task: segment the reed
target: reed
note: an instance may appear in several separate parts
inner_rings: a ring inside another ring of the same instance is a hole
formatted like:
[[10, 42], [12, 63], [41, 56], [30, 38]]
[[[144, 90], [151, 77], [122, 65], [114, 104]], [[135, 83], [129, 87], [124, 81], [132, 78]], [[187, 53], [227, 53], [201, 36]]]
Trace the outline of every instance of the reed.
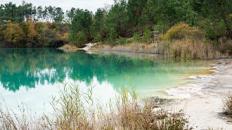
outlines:
[[[0, 114], [0, 119], [1, 128], [5, 130], [26, 130], [31, 129], [40, 130], [44, 129], [53, 130], [55, 129], [60, 130], [121, 130], [181, 130], [188, 129], [187, 125], [188, 121], [181, 112], [174, 113], [170, 113], [163, 110], [155, 110], [153, 103], [146, 101], [147, 102], [142, 102], [138, 100], [135, 94], [129, 94], [128, 92], [124, 92], [117, 98], [115, 103], [109, 103], [108, 108], [109, 111], [105, 111], [106, 109], [102, 109], [100, 105], [98, 108], [100, 109], [89, 109], [85, 106], [94, 106], [94, 102], [91, 90], [86, 94], [81, 94], [78, 87], [73, 87], [69, 88], [65, 87], [65, 88], [62, 92], [58, 98], [54, 98], [52, 105], [55, 113], [54, 117], [49, 117], [45, 115], [38, 121], [34, 122], [26, 118], [19, 118], [16, 116], [12, 116], [12, 114], [1, 111]], [[24, 120], [17, 120], [22, 119]]]
[[225, 99], [224, 104], [224, 112], [227, 116], [232, 118], [232, 96], [229, 96]]
[[162, 51], [165, 55], [166, 56], [174, 58], [187, 59], [210, 59], [217, 58], [221, 56], [221, 54], [219, 51], [218, 47], [214, 46], [210, 41], [206, 40], [205, 35], [200, 29], [196, 27], [192, 27], [185, 23], [179, 23], [170, 28], [165, 34], [161, 36], [161, 40], [163, 40], [163, 41], [160, 46], [160, 47]]
[[179, 23], [171, 27], [165, 34], [161, 36], [161, 39], [167, 41], [177, 40], [186, 39], [190, 39], [201, 40], [205, 38], [205, 34], [201, 30], [196, 27], [192, 27], [185, 23], [181, 22], [182, 23]]
[[197, 40], [186, 39], [182, 40], [177, 40], [170, 43], [166, 43], [166, 49], [164, 50], [164, 54], [169, 57], [185, 59], [211, 59], [215, 58], [220, 57], [221, 54], [215, 49], [213, 45], [206, 42], [201, 41]]

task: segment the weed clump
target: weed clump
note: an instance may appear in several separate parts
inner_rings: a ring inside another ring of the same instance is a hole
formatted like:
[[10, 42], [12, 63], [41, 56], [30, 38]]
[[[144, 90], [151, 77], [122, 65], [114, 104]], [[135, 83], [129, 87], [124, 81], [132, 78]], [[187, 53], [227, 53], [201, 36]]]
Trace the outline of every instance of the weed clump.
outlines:
[[228, 96], [224, 102], [224, 113], [230, 117], [232, 118], [232, 96], [229, 96], [229, 98]]
[[185, 23], [181, 23], [177, 24], [172, 27], [162, 36], [161, 37], [162, 40], [166, 40], [170, 41], [173, 40], [190, 39], [200, 40], [204, 39], [205, 36], [203, 32], [197, 28], [196, 27], [192, 27]]
[[64, 90], [59, 97], [60, 98], [55, 98], [52, 104], [55, 113], [54, 117], [43, 116], [39, 122], [40, 123], [30, 123], [30, 120], [24, 120], [25, 123], [17, 123], [21, 121], [15, 120], [20, 118], [12, 118], [11, 114], [0, 112], [0, 123], [2, 127], [8, 130], [22, 130], [31, 129], [40, 130], [44, 129], [71, 130], [77, 130], [75, 129], [84, 130], [130, 130], [188, 130], [187, 125], [188, 121], [181, 112], [175, 113], [170, 113], [163, 110], [154, 110], [154, 103], [146, 102], [140, 102], [133, 93], [132, 95], [127, 92], [123, 92], [116, 100], [115, 104], [108, 105], [110, 111], [106, 112], [105, 109], [90, 109], [85, 106], [95, 106], [94, 100], [92, 98], [92, 92], [90, 91], [86, 94], [81, 94], [78, 88], [72, 87]]
[[200, 41], [196, 41], [188, 39], [184, 39], [186, 40], [178, 40], [174, 41], [171, 43], [166, 43], [166, 47], [165, 52], [164, 52], [166, 56], [172, 57], [176, 59], [180, 58], [181, 59], [211, 59], [220, 56], [220, 53], [214, 49], [214, 48], [211, 44]]
[[161, 38], [163, 41], [162, 45], [163, 50], [162, 50], [165, 55], [165, 56], [172, 57], [176, 59], [180, 58], [181, 59], [210, 59], [219, 57], [221, 55], [219, 51], [217, 51], [216, 47], [207, 40], [205, 39], [205, 35], [202, 31], [195, 27], [192, 27], [185, 23], [179, 23], [170, 28]]

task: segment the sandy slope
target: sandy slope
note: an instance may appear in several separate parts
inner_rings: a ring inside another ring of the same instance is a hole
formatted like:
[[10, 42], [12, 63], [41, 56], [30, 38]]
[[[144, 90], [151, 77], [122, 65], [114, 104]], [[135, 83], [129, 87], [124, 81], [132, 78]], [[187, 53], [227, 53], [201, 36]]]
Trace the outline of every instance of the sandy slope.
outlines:
[[180, 100], [175, 103], [168, 109], [177, 110], [182, 109], [189, 119], [191, 127], [192, 126], [197, 130], [205, 130], [210, 128], [228, 130], [232, 130], [232, 123], [227, 120], [221, 113], [223, 112], [223, 102], [226, 96], [230, 94], [232, 95], [232, 60], [220, 60], [214, 66], [215, 72], [212, 76], [204, 77], [196, 77], [193, 82], [188, 85], [184, 87], [171, 90], [167, 91], [170, 95], [175, 96], [182, 95], [188, 99]]

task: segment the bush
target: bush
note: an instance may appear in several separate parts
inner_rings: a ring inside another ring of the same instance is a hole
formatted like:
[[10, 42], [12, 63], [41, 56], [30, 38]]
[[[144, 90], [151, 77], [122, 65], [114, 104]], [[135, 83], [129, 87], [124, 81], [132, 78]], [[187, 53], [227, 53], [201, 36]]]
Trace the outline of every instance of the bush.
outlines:
[[141, 104], [136, 97], [135, 94], [130, 94], [124, 91], [118, 98], [114, 104], [109, 104], [109, 112], [105, 112], [108, 108], [101, 109], [101, 106], [96, 106], [97, 110], [87, 109], [84, 107], [88, 106], [92, 107], [96, 105], [94, 102], [92, 93], [91, 89], [85, 94], [81, 94], [77, 87], [71, 87], [66, 86], [60, 96], [60, 97], [54, 99], [53, 106], [55, 114], [51, 120], [48, 116], [44, 116], [40, 122], [34, 124], [24, 118], [23, 123], [20, 123], [19, 117], [13, 118], [9, 113], [5, 113], [2, 111], [0, 111], [0, 125], [4, 129], [14, 130], [23, 128], [24, 129], [30, 129], [35, 128], [39, 130], [40, 129], [75, 130], [75, 129], [86, 130], [96, 130], [94, 129], [112, 130], [116, 129], [123, 130], [182, 130], [188, 130], [186, 123], [188, 123], [183, 114], [179, 113], [169, 113], [162, 110], [158, 111], [154, 111], [154, 103], [148, 102], [144, 102], [144, 104]]
[[199, 40], [204, 38], [204, 33], [197, 28], [196, 27], [192, 27], [185, 23], [180, 23], [178, 24], [177, 24], [170, 28], [161, 38], [163, 40], [175, 40], [188, 39], [192, 39]]
[[219, 40], [219, 47], [218, 47], [221, 53], [227, 55], [232, 55], [232, 39], [228, 39], [225, 37], [220, 39]]
[[170, 57], [185, 59], [207, 59], [214, 58], [218, 56], [219, 56], [219, 52], [217, 52], [211, 44], [207, 43], [206, 43], [202, 41], [197, 40], [197, 41], [187, 39], [185, 40], [177, 40], [171, 43], [165, 43], [167, 44], [164, 51], [165, 55], [167, 55]]
[[23, 40], [24, 36], [24, 33], [22, 29], [19, 24], [15, 23], [13, 23], [9, 21], [6, 26], [6, 28], [3, 32], [4, 36], [4, 40], [7, 42], [14, 44], [18, 43]]
[[232, 96], [231, 96], [227, 97], [227, 98], [224, 102], [224, 113], [230, 117], [232, 118]]
[[116, 44], [124, 45], [128, 43], [127, 39], [125, 38], [120, 37], [120, 38], [116, 40]]
[[69, 36], [69, 40], [73, 43], [79, 47], [83, 47], [84, 45], [85, 44], [86, 44], [88, 40], [87, 41], [87, 37], [85, 33], [83, 32], [78, 32], [77, 34], [75, 33], [70, 33]]
[[154, 30], [159, 32], [162, 33], [163, 33], [167, 30], [168, 30], [167, 22], [166, 24], [163, 22], [158, 22], [153, 28]]
[[143, 41], [149, 43], [152, 41], [152, 31], [146, 28], [144, 31], [143, 36]]
[[81, 47], [82, 46], [87, 43], [87, 37], [85, 33], [83, 32], [79, 32], [77, 35], [77, 45]]
[[221, 37], [225, 36], [226, 30], [226, 28], [224, 23], [221, 19], [220, 21], [216, 20], [205, 19], [199, 22], [199, 26], [203, 29], [205, 33], [207, 38], [213, 40], [217, 40]]
[[164, 52], [166, 56], [177, 58], [186, 59], [208, 59], [215, 58], [220, 56], [220, 54], [214, 46], [206, 41], [204, 33], [202, 31], [195, 27], [192, 27], [187, 24], [183, 23], [178, 23], [180, 24], [175, 25], [168, 30], [161, 38], [163, 40], [167, 40], [165, 41], [167, 42], [160, 46], [163, 47], [163, 54]]
[[135, 32], [133, 35], [133, 40], [136, 42], [140, 41], [140, 37], [139, 33]]

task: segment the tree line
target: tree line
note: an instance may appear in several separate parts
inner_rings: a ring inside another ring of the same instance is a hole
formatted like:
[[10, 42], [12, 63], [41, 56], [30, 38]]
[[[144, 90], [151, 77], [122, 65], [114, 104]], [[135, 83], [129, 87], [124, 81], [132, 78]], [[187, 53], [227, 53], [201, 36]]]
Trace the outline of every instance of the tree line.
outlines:
[[232, 2], [229, 0], [115, 0], [115, 2], [109, 9], [105, 8], [100, 8], [94, 13], [88, 10], [73, 8], [67, 11], [62, 10], [62, 8], [50, 6], [44, 7], [39, 6], [37, 7], [29, 3], [24, 2], [20, 5], [16, 5], [12, 3], [2, 4], [0, 7], [0, 41], [8, 46], [21, 47], [43, 47], [54, 46], [54, 43], [65, 42], [72, 43], [81, 46], [88, 42], [95, 42], [118, 43], [115, 41], [124, 41], [124, 39], [129, 39], [140, 40], [144, 42], [150, 42], [151, 39], [154, 32], [163, 33], [176, 24], [183, 22], [191, 26], [195, 26], [201, 29], [205, 34], [207, 39], [216, 41], [223, 37], [230, 38], [232, 37]]

